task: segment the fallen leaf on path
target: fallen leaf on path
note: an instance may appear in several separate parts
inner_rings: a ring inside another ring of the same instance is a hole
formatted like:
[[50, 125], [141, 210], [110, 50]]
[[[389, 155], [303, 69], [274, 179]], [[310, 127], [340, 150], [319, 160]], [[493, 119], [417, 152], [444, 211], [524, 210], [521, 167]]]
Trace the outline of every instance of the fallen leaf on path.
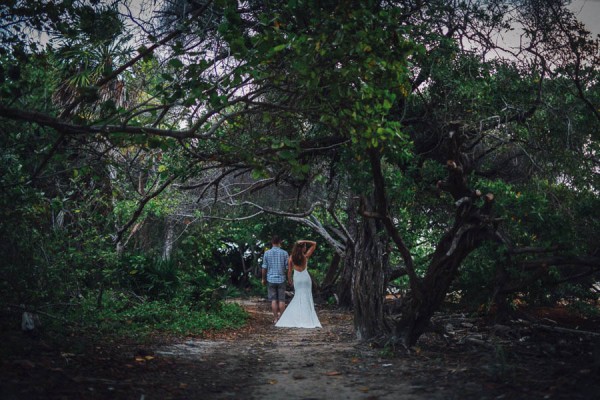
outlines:
[[328, 376], [335, 376], [342, 375], [342, 373], [338, 371], [331, 371], [324, 373]]
[[363, 386], [364, 387], [359, 387], [358, 390], [362, 392], [366, 392], [365, 393], [369, 391], [369, 387]]
[[278, 383], [278, 381], [274, 379], [273, 380], [269, 380], [268, 383], [272, 385], [274, 385]]

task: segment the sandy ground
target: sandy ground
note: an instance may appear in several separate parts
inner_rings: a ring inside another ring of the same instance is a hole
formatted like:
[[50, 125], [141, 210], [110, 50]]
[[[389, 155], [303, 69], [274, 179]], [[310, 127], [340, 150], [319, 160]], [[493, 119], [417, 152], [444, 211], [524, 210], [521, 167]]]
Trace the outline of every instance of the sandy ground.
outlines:
[[[277, 328], [272, 325], [269, 304], [260, 299], [254, 299], [241, 304], [251, 313], [254, 332], [224, 339], [195, 339], [157, 349], [156, 354], [164, 356], [189, 358], [205, 363], [216, 353], [224, 360], [215, 364], [223, 373], [218, 380], [223, 379], [232, 382], [229, 389], [223, 388], [212, 393], [207, 393], [205, 398], [224, 399], [270, 399], [274, 400], [313, 399], [421, 399], [448, 398], [439, 394], [423, 393], [423, 387], [406, 381], [390, 381], [390, 375], [396, 375], [403, 367], [403, 360], [382, 358], [377, 351], [357, 342], [353, 336], [351, 315], [337, 310], [322, 309], [317, 312], [324, 328], [316, 329]], [[236, 376], [240, 377], [240, 384], [236, 384]]]

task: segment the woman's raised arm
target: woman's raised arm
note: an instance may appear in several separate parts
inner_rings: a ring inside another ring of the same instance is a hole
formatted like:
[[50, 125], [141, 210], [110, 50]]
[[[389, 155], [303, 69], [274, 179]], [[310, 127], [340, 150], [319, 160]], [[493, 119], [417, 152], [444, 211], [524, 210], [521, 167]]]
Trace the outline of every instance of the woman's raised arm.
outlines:
[[314, 241], [306, 240], [302, 240], [298, 243], [308, 244], [311, 246], [306, 250], [305, 254], [304, 252], [305, 257], [309, 258], [312, 255], [316, 248], [317, 243]]

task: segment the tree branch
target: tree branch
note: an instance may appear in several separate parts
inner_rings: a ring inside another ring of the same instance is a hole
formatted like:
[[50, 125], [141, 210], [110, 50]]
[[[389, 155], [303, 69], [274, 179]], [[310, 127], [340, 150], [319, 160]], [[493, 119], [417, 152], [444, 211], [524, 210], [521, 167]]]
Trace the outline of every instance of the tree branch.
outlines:
[[371, 164], [375, 190], [375, 197], [377, 214], [381, 216], [383, 222], [386, 230], [396, 245], [404, 261], [405, 267], [409, 275], [411, 288], [418, 296], [421, 293], [420, 282], [421, 281], [414, 270], [413, 259], [408, 248], [399, 233], [389, 213], [385, 189], [385, 182], [382, 171], [379, 150], [375, 148], [368, 148], [369, 159]]
[[[95, 84], [96, 87], [101, 87], [116, 77], [128, 68], [136, 64], [137, 62], [153, 53], [156, 49], [183, 33], [183, 29], [178, 28], [163, 38], [144, 50], [140, 51], [138, 55], [116, 69], [111, 74], [107, 75], [100, 79]], [[75, 108], [80, 104], [84, 97], [80, 96], [73, 101], [60, 115], [60, 119], [68, 118]], [[193, 20], [205, 11], [211, 4], [213, 0], [208, 0], [202, 7], [197, 10], [190, 16], [190, 20]]]
[[118, 245], [120, 244], [124, 233], [135, 223], [143, 211], [147, 203], [152, 199], [156, 197], [166, 189], [179, 175], [174, 174], [167, 179], [157, 190], [141, 199], [136, 210], [128, 222], [119, 229], [113, 241]]

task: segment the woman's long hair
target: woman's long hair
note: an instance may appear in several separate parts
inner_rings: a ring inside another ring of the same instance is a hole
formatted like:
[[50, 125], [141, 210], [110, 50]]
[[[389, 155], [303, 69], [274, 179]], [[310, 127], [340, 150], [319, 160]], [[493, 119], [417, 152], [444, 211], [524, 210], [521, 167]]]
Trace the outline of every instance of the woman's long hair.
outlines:
[[305, 252], [305, 248], [304, 244], [300, 244], [297, 242], [295, 242], [291, 254], [292, 261], [294, 265], [300, 266], [304, 266], [306, 259]]

